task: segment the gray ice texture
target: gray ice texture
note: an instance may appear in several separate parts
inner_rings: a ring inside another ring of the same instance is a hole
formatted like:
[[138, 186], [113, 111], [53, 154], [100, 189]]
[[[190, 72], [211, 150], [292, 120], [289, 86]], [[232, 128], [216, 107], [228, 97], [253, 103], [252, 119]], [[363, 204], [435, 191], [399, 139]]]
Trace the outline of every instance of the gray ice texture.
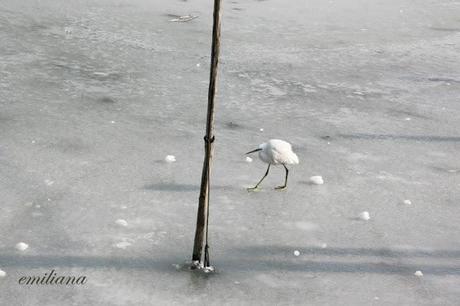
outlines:
[[[0, 0], [0, 269], [7, 273], [0, 280], [0, 305], [460, 305], [460, 2], [456, 0], [247, 0], [223, 1], [222, 44], [215, 124], [215, 156], [212, 174], [210, 225], [211, 262], [216, 268], [215, 274], [190, 273], [182, 264], [191, 258], [204, 149], [203, 141], [207, 102], [213, 1], [195, 0]], [[253, 163], [246, 163], [244, 154], [272, 137], [290, 141], [301, 162], [291, 168], [287, 191], [274, 191], [273, 187], [283, 182], [284, 168], [275, 166], [258, 192], [247, 193], [267, 169], [255, 156]], [[41, 275], [53, 269], [62, 275], [86, 275], [89, 281], [83, 286], [20, 286], [17, 279], [25, 275]], [[313, 185], [309, 177], [321, 175], [325, 184]], [[21, 241], [30, 246], [22, 252], [14, 247]], [[165, 162], [166, 155], [175, 155], [176, 162]], [[367, 210], [370, 220], [359, 218]]]

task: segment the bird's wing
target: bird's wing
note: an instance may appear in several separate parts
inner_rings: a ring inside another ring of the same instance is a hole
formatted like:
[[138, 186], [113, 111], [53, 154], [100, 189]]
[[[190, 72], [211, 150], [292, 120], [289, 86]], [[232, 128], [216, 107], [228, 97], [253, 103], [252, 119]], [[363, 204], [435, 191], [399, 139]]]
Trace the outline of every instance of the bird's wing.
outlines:
[[272, 160], [273, 160], [275, 164], [282, 163], [286, 163], [286, 154], [287, 154], [289, 150], [282, 146], [272, 146], [270, 152], [272, 156]]
[[272, 146], [270, 150], [275, 164], [294, 164], [298, 163], [298, 159], [294, 152], [292, 150], [292, 146], [288, 143], [284, 143], [276, 146]]

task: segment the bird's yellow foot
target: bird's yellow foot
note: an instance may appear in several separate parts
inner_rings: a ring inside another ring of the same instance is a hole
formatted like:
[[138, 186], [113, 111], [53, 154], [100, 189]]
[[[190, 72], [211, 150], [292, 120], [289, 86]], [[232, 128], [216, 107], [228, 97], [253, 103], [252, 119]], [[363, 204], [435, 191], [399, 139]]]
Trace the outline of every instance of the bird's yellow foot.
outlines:
[[279, 186], [275, 187], [275, 190], [283, 190], [287, 188], [287, 186], [285, 185], [283, 186]]
[[248, 193], [249, 192], [256, 192], [261, 190], [256, 186], [257, 187], [253, 187], [247, 188]]

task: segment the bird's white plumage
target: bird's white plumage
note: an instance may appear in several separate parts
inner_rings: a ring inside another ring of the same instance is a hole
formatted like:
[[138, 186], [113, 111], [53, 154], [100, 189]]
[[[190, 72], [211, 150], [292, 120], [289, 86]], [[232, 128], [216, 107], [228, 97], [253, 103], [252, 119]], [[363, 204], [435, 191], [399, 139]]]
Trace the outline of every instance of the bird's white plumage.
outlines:
[[259, 149], [262, 149], [259, 152], [259, 158], [266, 163], [275, 165], [280, 164], [298, 164], [299, 160], [296, 154], [292, 150], [292, 146], [287, 142], [282, 140], [276, 139], [272, 139], [267, 142], [259, 145]]
[[287, 182], [288, 178], [289, 170], [285, 165], [298, 164], [299, 160], [297, 156], [292, 150], [291, 145], [287, 142], [282, 140], [276, 139], [272, 139], [267, 142], [259, 145], [258, 149], [245, 153], [248, 154], [258, 151], [259, 153], [259, 158], [264, 162], [268, 164], [266, 172], [264, 175], [254, 187], [248, 188], [248, 191], [252, 191], [257, 189], [260, 184], [265, 178], [268, 175], [271, 165], [283, 165], [285, 172], [285, 176], [284, 185], [278, 186], [274, 188], [277, 190], [284, 190], [287, 186]]

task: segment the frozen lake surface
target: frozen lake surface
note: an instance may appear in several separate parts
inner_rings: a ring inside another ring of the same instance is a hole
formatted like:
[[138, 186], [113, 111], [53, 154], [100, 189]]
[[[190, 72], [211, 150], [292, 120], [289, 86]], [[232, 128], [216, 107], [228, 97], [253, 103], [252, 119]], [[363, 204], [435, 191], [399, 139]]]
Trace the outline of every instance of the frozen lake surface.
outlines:
[[[203, 275], [182, 270], [181, 265], [191, 257], [202, 163], [210, 49], [212, 1], [82, 0], [4, 0], [0, 1], [0, 271], [0, 305], [458, 305], [460, 297], [460, 1], [450, 0], [311, 0], [223, 1], [221, 66], [216, 111], [216, 147], [212, 181], [210, 230], [211, 260], [217, 273]], [[243, 154], [271, 137], [290, 141], [301, 162], [291, 169], [288, 190], [272, 190], [284, 180], [284, 168], [274, 168], [258, 192], [248, 193], [245, 188], [254, 185], [267, 168], [256, 158], [249, 164]], [[62, 275], [85, 275], [89, 279], [84, 286], [18, 286], [20, 276], [43, 275], [53, 269]], [[175, 22], [175, 15], [199, 16], [187, 22]], [[311, 176], [323, 176], [324, 185], [311, 184]], [[369, 213], [369, 220], [359, 219], [362, 212]]]

